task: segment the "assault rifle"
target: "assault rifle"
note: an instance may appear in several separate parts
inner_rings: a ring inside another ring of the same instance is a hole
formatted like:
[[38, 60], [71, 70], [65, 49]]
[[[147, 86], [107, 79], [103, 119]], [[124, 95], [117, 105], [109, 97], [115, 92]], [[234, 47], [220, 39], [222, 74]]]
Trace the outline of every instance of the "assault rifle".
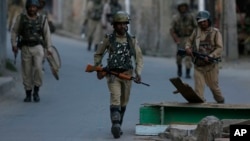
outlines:
[[[110, 71], [106, 69], [99, 66], [95, 66], [88, 64], [85, 70], [85, 72], [91, 72], [95, 71], [106, 72], [106, 73], [114, 75], [119, 78], [127, 80], [132, 80], [136, 81], [136, 78], [132, 76], [126, 74], [114, 72], [115, 71]], [[149, 84], [142, 82], [136, 82], [136, 83], [145, 85], [146, 86], [150, 86]]]
[[[214, 58], [209, 56], [205, 54], [200, 53], [195, 51], [192, 51], [193, 56], [200, 59], [204, 60], [205, 58], [206, 57], [207, 57], [209, 62], [214, 63], [216, 63], [221, 62], [221, 58], [220, 57], [218, 58]], [[186, 56], [187, 55], [185, 50], [183, 49], [178, 49], [177, 54], [178, 55], [182, 56]]]
[[[17, 39], [17, 47], [19, 51], [19, 48], [21, 51], [22, 43], [21, 38], [18, 34]], [[16, 64], [17, 54], [18, 56], [18, 51], [17, 52], [14, 52], [14, 64]]]
[[16, 65], [17, 52], [15, 52], [14, 55], [14, 64]]

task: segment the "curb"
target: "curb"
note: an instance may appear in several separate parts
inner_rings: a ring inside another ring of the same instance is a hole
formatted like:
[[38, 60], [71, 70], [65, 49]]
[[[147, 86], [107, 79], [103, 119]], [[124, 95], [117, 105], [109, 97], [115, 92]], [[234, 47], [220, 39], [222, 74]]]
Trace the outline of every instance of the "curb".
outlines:
[[10, 91], [11, 88], [14, 87], [14, 79], [13, 78], [8, 76], [9, 77], [4, 76], [2, 77], [0, 77], [0, 95], [2, 95], [9, 91]]

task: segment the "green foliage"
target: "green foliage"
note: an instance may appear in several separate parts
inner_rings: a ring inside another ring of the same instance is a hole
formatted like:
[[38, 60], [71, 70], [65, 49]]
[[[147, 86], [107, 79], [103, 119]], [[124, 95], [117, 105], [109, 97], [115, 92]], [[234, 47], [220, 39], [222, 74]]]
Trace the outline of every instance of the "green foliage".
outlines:
[[5, 67], [7, 69], [13, 72], [17, 72], [17, 68], [13, 65], [13, 62], [12, 64], [10, 60], [6, 60]]

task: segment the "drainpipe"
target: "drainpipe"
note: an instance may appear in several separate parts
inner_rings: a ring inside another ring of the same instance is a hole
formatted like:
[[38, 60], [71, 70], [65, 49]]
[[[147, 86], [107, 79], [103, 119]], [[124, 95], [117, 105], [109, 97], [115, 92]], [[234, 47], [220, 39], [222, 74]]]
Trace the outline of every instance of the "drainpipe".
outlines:
[[[125, 11], [130, 15], [130, 0], [125, 0]], [[128, 24], [128, 33], [130, 33], [130, 24]], [[132, 16], [130, 16], [130, 17], [131, 17]]]

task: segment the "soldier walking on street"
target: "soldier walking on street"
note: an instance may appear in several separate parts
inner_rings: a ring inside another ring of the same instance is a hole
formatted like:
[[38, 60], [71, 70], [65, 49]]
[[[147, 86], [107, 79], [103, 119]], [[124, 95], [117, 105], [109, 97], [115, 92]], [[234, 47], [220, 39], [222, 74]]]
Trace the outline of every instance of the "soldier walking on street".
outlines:
[[[183, 2], [182, 2], [177, 5], [177, 9], [179, 13], [173, 16], [172, 25], [171, 23], [170, 33], [174, 40], [174, 41], [177, 45], [177, 49], [180, 48], [184, 49], [186, 40], [191, 34], [193, 30], [193, 29], [197, 27], [197, 24], [193, 15], [189, 11], [189, 7], [187, 3]], [[185, 60], [186, 74], [186, 78], [191, 78], [190, 73], [192, 66], [192, 61], [190, 57], [191, 56], [181, 56], [176, 54], [177, 72], [178, 77], [181, 77], [182, 75], [182, 62], [183, 58]]]
[[86, 36], [88, 43], [88, 51], [92, 50], [90, 49], [93, 43], [96, 51], [98, 44], [103, 36], [103, 34], [101, 20], [103, 9], [103, 5], [102, 0], [89, 0], [87, 4], [87, 11], [85, 12], [86, 16], [85, 15], [86, 19], [84, 21], [84, 25], [82, 26], [86, 27]]
[[50, 48], [51, 46], [51, 37], [47, 19], [43, 15], [39, 15], [38, 10], [39, 4], [39, 0], [27, 0], [26, 5], [26, 12], [22, 13], [18, 16], [11, 32], [11, 41], [13, 53], [17, 54], [19, 49], [21, 50], [21, 54], [22, 74], [24, 88], [26, 92], [26, 96], [23, 102], [31, 102], [32, 94], [32, 88], [33, 90], [33, 99], [35, 102], [39, 102], [40, 98], [38, 93], [39, 89], [42, 85], [43, 76], [42, 65], [42, 61], [44, 57], [44, 47], [49, 55], [51, 54]]
[[[105, 68], [106, 70], [111, 71], [118, 73], [122, 73], [131, 76], [132, 76], [135, 71], [135, 82], [140, 84], [141, 80], [141, 74], [143, 66], [143, 58], [141, 50], [137, 42], [136, 38], [132, 36], [127, 32], [128, 28], [127, 24], [129, 24], [130, 20], [128, 14], [123, 11], [118, 11], [113, 17], [113, 21], [112, 23], [114, 30], [112, 34], [107, 34], [101, 43], [100, 43], [98, 48], [94, 56], [95, 66], [101, 66], [103, 57], [107, 51], [108, 55], [107, 65]], [[129, 99], [131, 88], [132, 80], [125, 80], [117, 77], [111, 74], [106, 75], [107, 81], [108, 86], [110, 94], [110, 116], [112, 125], [111, 130], [114, 138], [119, 138], [122, 134], [121, 126], [123, 121], [123, 119]], [[102, 77], [102, 72], [96, 72], [99, 79], [103, 78]], [[133, 66], [133, 59], [135, 64]]]
[[194, 58], [192, 52], [193, 51], [199, 52], [199, 53], [207, 55], [213, 58], [220, 58], [223, 50], [223, 47], [222, 36], [220, 32], [217, 28], [212, 27], [211, 23], [210, 14], [208, 11], [200, 11], [197, 15], [197, 17], [196, 17], [199, 27], [195, 29], [191, 36], [188, 39], [186, 43], [185, 48], [187, 54], [193, 57], [194, 63], [194, 75], [195, 87], [195, 91], [200, 97], [204, 99], [204, 94], [205, 83], [209, 87], [212, 93], [214, 98], [217, 102], [218, 103], [224, 103], [224, 98], [219, 87], [218, 77], [219, 73], [219, 70], [218, 63], [209, 62], [208, 58], [207, 56], [203, 59], [198, 58]]

